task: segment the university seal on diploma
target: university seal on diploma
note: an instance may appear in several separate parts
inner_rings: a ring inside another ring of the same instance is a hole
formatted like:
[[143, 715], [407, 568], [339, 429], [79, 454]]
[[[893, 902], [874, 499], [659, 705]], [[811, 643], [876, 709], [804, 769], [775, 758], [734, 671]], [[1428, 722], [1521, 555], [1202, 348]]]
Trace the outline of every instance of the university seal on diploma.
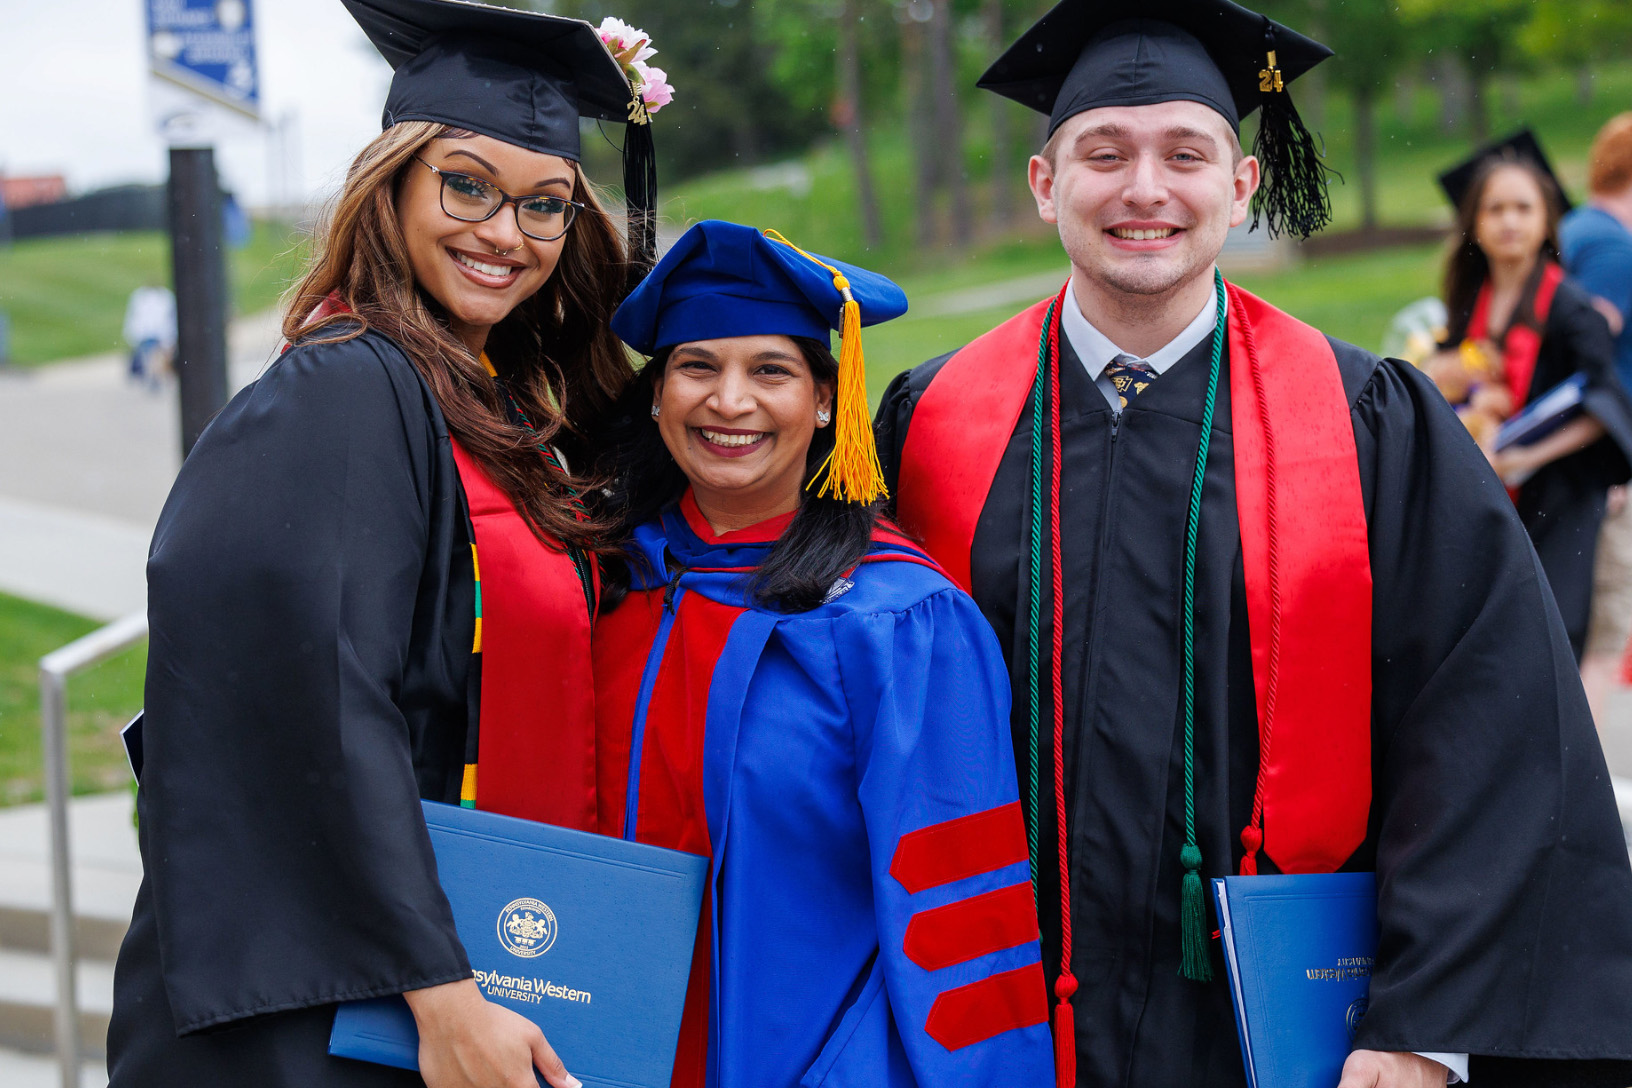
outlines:
[[548, 905], [535, 898], [519, 898], [506, 905], [498, 916], [497, 929], [498, 937], [504, 948], [512, 954], [524, 958], [532, 958], [547, 952], [554, 943], [558, 932], [557, 918]]

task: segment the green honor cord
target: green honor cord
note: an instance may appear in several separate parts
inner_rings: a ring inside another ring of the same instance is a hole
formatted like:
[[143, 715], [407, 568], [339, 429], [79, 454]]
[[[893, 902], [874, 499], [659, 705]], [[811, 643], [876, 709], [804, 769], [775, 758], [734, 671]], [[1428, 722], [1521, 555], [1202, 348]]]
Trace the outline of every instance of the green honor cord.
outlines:
[[1212, 341], [1211, 364], [1187, 519], [1183, 603], [1182, 681], [1183, 687], [1185, 842], [1179, 858], [1185, 871], [1181, 891], [1181, 976], [1196, 981], [1209, 981], [1213, 978], [1207, 941], [1205, 908], [1201, 875], [1202, 854], [1196, 841], [1194, 790], [1194, 625], [1195, 579], [1202, 498], [1226, 328], [1227, 298], [1221, 274], [1215, 269], [1215, 288], [1217, 296], [1216, 324]]
[[1043, 531], [1043, 416], [1046, 398], [1049, 352], [1049, 330], [1053, 321], [1056, 303], [1051, 303], [1044, 317], [1032, 398], [1031, 454], [1031, 495], [1029, 615], [1029, 766], [1027, 835], [1034, 899], [1038, 897], [1039, 831], [1040, 697], [1040, 664]]
[[[1209, 375], [1187, 517], [1184, 572], [1182, 661], [1184, 740], [1185, 841], [1179, 858], [1185, 871], [1181, 892], [1181, 976], [1203, 982], [1213, 979], [1207, 940], [1206, 915], [1200, 870], [1203, 859], [1195, 835], [1194, 774], [1194, 622], [1195, 580], [1202, 496], [1227, 326], [1227, 296], [1221, 274], [1215, 269], [1217, 306]], [[1040, 727], [1041, 617], [1044, 537], [1043, 520], [1044, 441], [1043, 437], [1049, 358], [1049, 332], [1056, 308], [1051, 304], [1044, 318], [1032, 399], [1029, 601], [1028, 740], [1030, 748], [1027, 833], [1034, 896], [1038, 877]], [[1056, 834], [1067, 833], [1062, 825]]]

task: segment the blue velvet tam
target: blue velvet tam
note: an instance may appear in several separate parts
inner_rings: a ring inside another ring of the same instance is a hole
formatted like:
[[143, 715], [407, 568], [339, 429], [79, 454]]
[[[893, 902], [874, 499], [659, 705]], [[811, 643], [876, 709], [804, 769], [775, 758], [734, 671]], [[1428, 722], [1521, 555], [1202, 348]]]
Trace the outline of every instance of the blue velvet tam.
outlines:
[[880, 274], [801, 250], [749, 226], [709, 219], [688, 229], [619, 307], [611, 323], [614, 332], [632, 348], [646, 355], [685, 342], [773, 334], [811, 338], [831, 346], [830, 332], [842, 329], [845, 296], [835, 282], [836, 273], [848, 282], [848, 290], [859, 307], [861, 326], [876, 324], [904, 314], [909, 305], [901, 287]]

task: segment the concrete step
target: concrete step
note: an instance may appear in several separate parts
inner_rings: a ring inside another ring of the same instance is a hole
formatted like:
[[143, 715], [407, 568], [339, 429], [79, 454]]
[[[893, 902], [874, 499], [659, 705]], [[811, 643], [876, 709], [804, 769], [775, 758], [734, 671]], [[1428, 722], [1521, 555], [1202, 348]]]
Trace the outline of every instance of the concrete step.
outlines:
[[[0, 1084], [8, 1088], [60, 1088], [60, 1076], [56, 1058], [26, 1053], [0, 1046]], [[106, 1088], [108, 1081], [105, 1063], [101, 1061], [89, 1061], [82, 1064], [80, 1088]]]
[[[55, 973], [50, 953], [49, 924], [51, 889], [47, 812], [42, 804], [0, 809], [0, 1086], [56, 1085], [56, 1066], [49, 1056], [54, 1051]], [[141, 879], [141, 863], [131, 816], [133, 801], [128, 791], [73, 799], [70, 806], [70, 836], [76, 939], [80, 959], [76, 975], [80, 1033], [86, 1058], [100, 1060], [105, 1054], [107, 1028], [112, 1005], [114, 963]], [[86, 1084], [106, 1085], [106, 1076], [94, 1060]]]
[[[46, 954], [0, 950], [0, 1046], [28, 1053], [49, 1054], [54, 1052], [55, 971], [52, 959]], [[107, 1031], [112, 1008], [114, 967], [109, 961], [81, 961], [76, 968], [76, 984], [79, 1009], [79, 1025], [84, 1057], [105, 1058]]]
[[[135, 829], [132, 823], [133, 798], [127, 790], [76, 798], [70, 804], [70, 851], [74, 912], [93, 939], [98, 926], [123, 928], [128, 922], [143, 873]], [[47, 812], [42, 803], [0, 809], [0, 910], [9, 914], [10, 922], [0, 922], [0, 945], [12, 945], [7, 933], [16, 934], [17, 947], [40, 948], [29, 934], [27, 914], [43, 914], [51, 908], [51, 883]]]
[[[24, 951], [49, 954], [50, 948], [49, 915], [45, 909], [0, 906], [0, 950]], [[75, 918], [76, 953], [83, 959], [113, 962], [116, 958], [128, 924], [128, 919], [90, 917], [82, 915]]]

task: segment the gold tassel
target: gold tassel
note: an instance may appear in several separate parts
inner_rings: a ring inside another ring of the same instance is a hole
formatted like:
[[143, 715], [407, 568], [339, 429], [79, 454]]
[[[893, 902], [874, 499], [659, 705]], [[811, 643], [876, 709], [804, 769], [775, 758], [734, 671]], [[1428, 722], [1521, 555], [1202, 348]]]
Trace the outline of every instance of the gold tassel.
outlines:
[[793, 245], [775, 230], [767, 229], [764, 236], [787, 246], [831, 272], [834, 284], [843, 299], [838, 375], [834, 410], [835, 446], [807, 486], [807, 490], [821, 482], [818, 497], [832, 496], [841, 501], [870, 504], [888, 495], [876, 446], [866, 387], [866, 371], [861, 339], [861, 308], [852, 295], [848, 279], [834, 267]]

